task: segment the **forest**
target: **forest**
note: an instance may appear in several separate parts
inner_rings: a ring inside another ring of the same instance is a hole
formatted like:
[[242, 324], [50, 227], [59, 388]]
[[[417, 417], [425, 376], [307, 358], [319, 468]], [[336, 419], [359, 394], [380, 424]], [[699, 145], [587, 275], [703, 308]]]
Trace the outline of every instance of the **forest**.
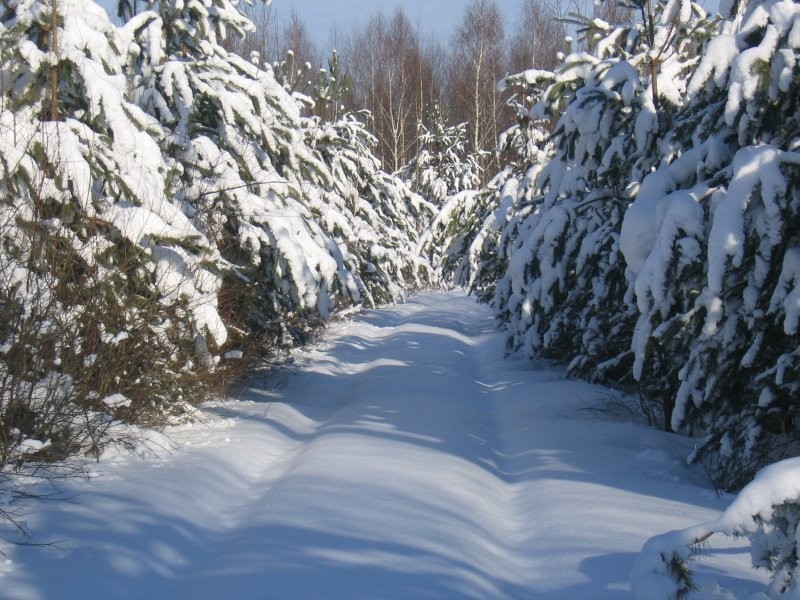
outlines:
[[[279, 81], [297, 97], [309, 97], [307, 112], [330, 121], [342, 112], [360, 113], [377, 141], [374, 151], [388, 171], [397, 172], [407, 167], [419, 153], [423, 134], [437, 127], [463, 125], [466, 129], [460, 160], [480, 159], [481, 184], [502, 164], [495, 155], [500, 135], [515, 123], [515, 110], [508, 103], [511, 93], [497, 93], [497, 83], [508, 75], [532, 68], [551, 69], [557, 65], [559, 53], [568, 50], [569, 7], [552, 6], [539, 0], [524, 0], [513, 26], [505, 22], [496, 2], [479, 2], [468, 5], [449, 39], [438, 39], [427, 33], [398, 6], [387, 13], [379, 7], [361, 24], [355, 24], [350, 32], [332, 31], [328, 54], [314, 43], [301, 17], [294, 9], [285, 18], [270, 5], [256, 5], [248, 11], [258, 30], [255, 35], [230, 40], [225, 47], [243, 57], [255, 52], [272, 66]], [[606, 19], [617, 20], [619, 9], [610, 3], [597, 9]]]
[[123, 443], [131, 425], [157, 427], [192, 417], [193, 405], [217, 396], [257, 366], [281, 364], [287, 349], [304, 344], [343, 309], [401, 302], [418, 289], [460, 286], [490, 305], [508, 337], [508, 350], [564, 366], [569, 376], [618, 388], [637, 399], [637, 409], [652, 427], [692, 437], [696, 450], [686, 459], [701, 467], [717, 490], [739, 491], [762, 467], [798, 454], [800, 354], [800, 5], [791, 0], [723, 0], [716, 15], [690, 0], [638, 0], [600, 3], [590, 15], [541, 0], [524, 0], [518, 22], [507, 32], [493, 0], [473, 0], [449, 41], [427, 39], [401, 10], [379, 13], [333, 41], [338, 48], [325, 57], [314, 47], [298, 14], [280, 23], [267, 5], [250, 6], [233, 0], [121, 0], [114, 18], [91, 0], [6, 0], [0, 8], [0, 486], [13, 486], [14, 477], [81, 455], [98, 456], [108, 444]]

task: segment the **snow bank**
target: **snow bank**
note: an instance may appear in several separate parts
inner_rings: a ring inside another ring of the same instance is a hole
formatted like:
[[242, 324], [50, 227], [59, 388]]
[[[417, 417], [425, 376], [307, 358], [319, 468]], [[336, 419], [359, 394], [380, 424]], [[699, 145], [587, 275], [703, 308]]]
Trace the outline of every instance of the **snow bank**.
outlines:
[[689, 565], [697, 553], [696, 546], [718, 533], [728, 536], [743, 536], [750, 539], [754, 566], [768, 568], [772, 573], [772, 582], [764, 598], [779, 599], [794, 598], [800, 596], [800, 585], [795, 574], [800, 527], [800, 458], [793, 458], [771, 465], [761, 470], [750, 484], [743, 489], [732, 504], [717, 520], [653, 537], [646, 542], [636, 561], [631, 577], [632, 588], [637, 600], [659, 600], [680, 598], [694, 586]]

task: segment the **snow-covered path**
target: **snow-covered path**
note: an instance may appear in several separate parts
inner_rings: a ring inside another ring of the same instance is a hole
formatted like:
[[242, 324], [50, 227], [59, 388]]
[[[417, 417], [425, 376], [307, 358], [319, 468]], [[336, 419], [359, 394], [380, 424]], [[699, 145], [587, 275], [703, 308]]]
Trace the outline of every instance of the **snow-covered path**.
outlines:
[[[712, 518], [731, 500], [718, 498], [682, 462], [686, 443], [644, 427], [605, 420], [582, 408], [607, 403], [610, 391], [564, 378], [559, 372], [519, 359], [504, 359], [504, 336], [496, 331], [489, 309], [456, 292], [419, 294], [408, 303], [334, 323], [316, 348], [299, 356], [293, 374], [252, 382], [239, 399], [207, 405], [208, 422], [169, 430], [173, 451], [158, 457], [118, 457], [99, 464], [100, 478], [70, 484], [71, 502], [38, 505], [29, 522], [41, 541], [60, 540], [59, 548], [5, 548], [9, 560], [0, 559], [0, 597], [19, 598], [512, 598], [613, 599], [631, 597], [627, 581], [635, 554], [649, 536]], [[747, 558], [728, 550], [706, 568], [727, 573], [727, 585], [748, 589]]]

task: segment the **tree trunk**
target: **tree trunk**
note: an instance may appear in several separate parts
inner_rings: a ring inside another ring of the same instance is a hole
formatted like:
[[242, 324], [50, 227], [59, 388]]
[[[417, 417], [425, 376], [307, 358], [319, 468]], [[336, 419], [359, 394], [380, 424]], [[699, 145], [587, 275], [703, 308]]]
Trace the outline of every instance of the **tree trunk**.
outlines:
[[[57, 60], [50, 66], [49, 77], [49, 112], [48, 116], [49, 120], [56, 121], [60, 120], [58, 104], [58, 95], [60, 75]], [[50, 21], [49, 25], [50, 29], [49, 36], [49, 51], [55, 57], [59, 55], [58, 40], [58, 0], [52, 0], [51, 7]]]

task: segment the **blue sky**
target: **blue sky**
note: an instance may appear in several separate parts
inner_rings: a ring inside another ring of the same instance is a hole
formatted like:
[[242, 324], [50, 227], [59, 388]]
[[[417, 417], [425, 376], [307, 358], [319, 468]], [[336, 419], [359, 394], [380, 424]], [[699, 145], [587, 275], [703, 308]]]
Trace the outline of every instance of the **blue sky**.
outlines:
[[[471, 0], [273, 0], [272, 5], [279, 16], [289, 15], [293, 7], [298, 12], [318, 46], [327, 48], [330, 32], [334, 27], [344, 34], [349, 33], [354, 25], [364, 20], [373, 12], [381, 10], [388, 14], [393, 13], [397, 6], [401, 6], [412, 23], [419, 24], [423, 32], [432, 34], [444, 42], [450, 39], [451, 34]], [[505, 18], [507, 29], [511, 29], [518, 14], [521, 2], [517, 0], [495, 0]]]
[[[400, 5], [414, 24], [419, 23], [422, 32], [433, 35], [443, 42], [447, 42], [460, 19], [465, 8], [472, 0], [272, 0], [272, 6], [279, 18], [287, 18], [293, 8], [298, 12], [320, 50], [327, 50], [331, 31], [335, 28], [342, 34], [349, 34], [355, 24], [363, 21], [373, 12], [382, 10], [389, 15]], [[512, 30], [521, 4], [520, 0], [495, 0], [505, 19], [507, 32]], [[113, 15], [115, 10], [116, 0], [96, 0]]]

